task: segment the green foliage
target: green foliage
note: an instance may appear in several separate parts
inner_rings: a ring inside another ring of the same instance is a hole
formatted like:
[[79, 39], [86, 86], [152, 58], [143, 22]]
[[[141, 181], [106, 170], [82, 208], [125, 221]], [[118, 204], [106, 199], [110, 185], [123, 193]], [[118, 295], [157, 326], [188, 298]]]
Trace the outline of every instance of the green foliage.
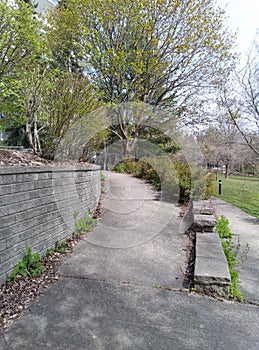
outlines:
[[[32, 6], [24, 1], [20, 0], [15, 1], [15, 5], [10, 4], [8, 1], [2, 0], [0, 3], [0, 94], [0, 110], [5, 116], [5, 128], [13, 129], [10, 141], [11, 145], [20, 144], [26, 145], [21, 135], [21, 129], [26, 137], [25, 128], [26, 120], [25, 116], [29, 116], [27, 107], [30, 105], [30, 109], [37, 108], [35, 104], [35, 85], [31, 84], [31, 81], [26, 80], [25, 76], [31, 75], [32, 67], [42, 61], [46, 53], [46, 45], [44, 45], [44, 36], [42, 33], [43, 22], [35, 19], [34, 10]], [[25, 92], [30, 90], [30, 94]]]
[[106, 177], [104, 175], [102, 171], [100, 173], [100, 179], [102, 182], [105, 181]]
[[[0, 5], [0, 99], [0, 111], [4, 113], [7, 126], [23, 131], [28, 140], [29, 145], [33, 151], [41, 153], [44, 157], [52, 159], [61, 140], [73, 123], [97, 107], [99, 104], [88, 78], [80, 70], [75, 68], [76, 62], [80, 57], [79, 53], [71, 43], [70, 38], [63, 38], [61, 33], [57, 34], [60, 25], [65, 31], [65, 23], [58, 17], [59, 24], [50, 20], [54, 16], [54, 12], [50, 14], [48, 26], [44, 20], [36, 20], [31, 6], [22, 1], [17, 0], [18, 6], [11, 7], [5, 0]], [[60, 58], [57, 54], [57, 50], [60, 54], [65, 40], [67, 40], [67, 52], [63, 52]], [[17, 140], [10, 140], [14, 145]], [[73, 59], [77, 52], [78, 56]]]
[[139, 1], [131, 0], [112, 0], [99, 1], [91, 0], [67, 0], [64, 14], [69, 15], [73, 25], [71, 29], [71, 37], [77, 32], [82, 33], [82, 54], [91, 67], [89, 71], [102, 93], [103, 99], [109, 102], [122, 103], [130, 100], [148, 102], [154, 104], [175, 102], [176, 86], [184, 87], [212, 83], [216, 77], [221, 80], [222, 71], [228, 67], [228, 62], [231, 56], [228, 51], [231, 44], [231, 38], [223, 30], [223, 12], [215, 7], [213, 1], [203, 0], [198, 3], [185, 0], [180, 1], [150, 0]]
[[179, 200], [182, 204], [183, 203], [187, 202], [191, 197], [192, 193], [192, 183], [191, 170], [188, 164], [184, 162], [178, 161], [177, 160], [174, 164], [176, 171], [179, 183]]
[[69, 72], [62, 72], [56, 71], [46, 78], [44, 94], [42, 96], [42, 112], [44, 113], [47, 123], [42, 132], [44, 138], [43, 143], [43, 154], [46, 158], [53, 159], [60, 142], [64, 137], [72, 125], [96, 108], [98, 107], [98, 102], [94, 95], [93, 87], [91, 85], [88, 79], [77, 74], [72, 74]]
[[[91, 210], [88, 210], [88, 215], [85, 216], [76, 220], [75, 225], [75, 229], [73, 235], [83, 235], [91, 231], [96, 223], [96, 219], [94, 218], [93, 218]], [[79, 213], [76, 215], [73, 216], [76, 218], [77, 218]]]
[[45, 255], [48, 256], [46, 257], [53, 255], [55, 253], [55, 249], [54, 248], [50, 248], [48, 249], [47, 250]]
[[220, 237], [223, 250], [227, 260], [230, 274], [231, 278], [230, 292], [230, 296], [234, 299], [241, 301], [245, 301], [246, 300], [243, 294], [239, 290], [239, 273], [238, 266], [239, 264], [237, 260], [237, 250], [235, 250], [235, 246], [232, 240], [234, 234], [230, 230], [228, 226], [229, 222], [226, 217], [222, 215], [217, 222], [216, 230]]
[[55, 244], [55, 251], [61, 254], [64, 254], [65, 253], [65, 249], [69, 246], [65, 243], [61, 243], [58, 241], [56, 241]]
[[12, 5], [5, 0], [0, 1], [0, 80], [8, 74], [12, 73], [15, 69], [23, 67], [24, 62], [27, 62], [33, 59], [38, 52], [39, 54], [41, 41], [40, 32], [41, 23], [35, 20], [33, 8], [23, 1], [19, 0], [15, 1], [17, 6]]
[[180, 203], [186, 203], [191, 197], [195, 196], [195, 198], [209, 198], [214, 192], [214, 182], [213, 178], [207, 176], [203, 173], [199, 173], [191, 170], [188, 164], [179, 160], [174, 160], [169, 157], [165, 159], [161, 158], [162, 159], [149, 158], [136, 161], [128, 159], [125, 160], [114, 168], [114, 171], [130, 173], [137, 177], [145, 180], [155, 186], [158, 190], [162, 190], [162, 199], [170, 201], [177, 201]]
[[[52, 43], [65, 62], [69, 61], [70, 71], [72, 66], [71, 57], [80, 65], [84, 64], [84, 69], [90, 77], [99, 98], [110, 106], [118, 108], [111, 114], [112, 122], [111, 133], [124, 142], [124, 156], [131, 157], [138, 139], [144, 134], [147, 140], [154, 136], [147, 130], [147, 126], [156, 125], [159, 130], [166, 124], [174, 123], [180, 119], [183, 124], [193, 125], [199, 112], [195, 110], [194, 105], [199, 109], [203, 102], [203, 98], [196, 98], [203, 90], [221, 83], [225, 75], [230, 70], [233, 57], [231, 53], [232, 38], [223, 27], [224, 12], [210, 0], [203, 0], [198, 2], [186, 0], [179, 1], [153, 0], [136, 1], [132, 0], [66, 0], [65, 5], [57, 10], [51, 28], [55, 28]], [[165, 143], [165, 136], [160, 144], [158, 139], [156, 145], [165, 152], [172, 153], [178, 149], [175, 145]], [[125, 105], [134, 104], [133, 108], [126, 112]], [[163, 130], [173, 130], [171, 125]], [[163, 111], [154, 116], [156, 110]]]
[[116, 171], [119, 173], [124, 173], [125, 171], [125, 165], [122, 163], [121, 163], [116, 167]]
[[206, 189], [204, 199], [208, 199], [212, 197], [213, 195], [214, 197], [216, 193], [214, 183], [214, 176], [211, 174], [207, 174], [206, 177]]
[[228, 226], [229, 225], [229, 221], [223, 214], [220, 219], [217, 222], [217, 224], [216, 229], [221, 239], [231, 239], [234, 235], [230, 230]]
[[105, 181], [106, 177], [104, 176], [103, 172], [100, 172], [101, 187], [101, 193], [105, 193], [105, 187], [106, 189]]
[[82, 58], [82, 52], [80, 43], [81, 33], [77, 31], [78, 25], [76, 22], [77, 20], [71, 11], [68, 11], [64, 5], [66, 1], [63, 1], [63, 5], [55, 7], [49, 14], [47, 18], [49, 25], [46, 29], [47, 37], [47, 45], [52, 54], [51, 61], [51, 67], [55, 69], [57, 68], [63, 71], [79, 74], [83, 75]]
[[21, 277], [29, 276], [30, 277], [36, 277], [42, 273], [43, 271], [43, 267], [41, 263], [41, 256], [38, 254], [32, 254], [32, 250], [30, 247], [26, 247], [26, 253], [23, 258], [22, 261], [17, 264], [14, 269], [11, 275], [7, 277], [7, 281], [8, 281]]
[[66, 242], [60, 243], [62, 242], [56, 241], [55, 244], [54, 248], [51, 248], [46, 251], [46, 256], [49, 256], [54, 254], [55, 253], [64, 254], [68, 245]]

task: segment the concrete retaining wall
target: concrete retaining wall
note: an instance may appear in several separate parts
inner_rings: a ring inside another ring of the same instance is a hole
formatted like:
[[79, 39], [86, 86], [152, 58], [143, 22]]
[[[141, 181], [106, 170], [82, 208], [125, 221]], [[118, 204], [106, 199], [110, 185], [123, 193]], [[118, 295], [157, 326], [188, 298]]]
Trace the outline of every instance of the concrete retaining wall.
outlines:
[[25, 252], [26, 246], [30, 246], [34, 253], [44, 254], [47, 249], [54, 246], [56, 241], [63, 241], [72, 234], [75, 227], [75, 212], [79, 212], [78, 218], [87, 215], [89, 209], [94, 211], [98, 203], [100, 195], [100, 171], [99, 167], [93, 166], [88, 168], [84, 167], [76, 168], [38, 167], [0, 167], [0, 284], [4, 282], [6, 278], [6, 274], [10, 274], [15, 265], [21, 260]]

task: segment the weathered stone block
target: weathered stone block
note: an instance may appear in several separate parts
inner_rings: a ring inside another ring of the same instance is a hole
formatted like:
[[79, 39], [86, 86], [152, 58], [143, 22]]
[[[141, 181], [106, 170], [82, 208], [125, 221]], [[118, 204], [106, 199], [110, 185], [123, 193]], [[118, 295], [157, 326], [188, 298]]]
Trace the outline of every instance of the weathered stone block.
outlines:
[[196, 214], [208, 215], [212, 215], [214, 214], [214, 210], [212, 204], [209, 200], [200, 200], [196, 201], [193, 201], [193, 213]]
[[207, 215], [195, 214], [194, 217], [194, 221], [192, 225], [192, 229], [196, 232], [213, 232], [217, 223], [217, 222], [214, 216], [212, 215]]

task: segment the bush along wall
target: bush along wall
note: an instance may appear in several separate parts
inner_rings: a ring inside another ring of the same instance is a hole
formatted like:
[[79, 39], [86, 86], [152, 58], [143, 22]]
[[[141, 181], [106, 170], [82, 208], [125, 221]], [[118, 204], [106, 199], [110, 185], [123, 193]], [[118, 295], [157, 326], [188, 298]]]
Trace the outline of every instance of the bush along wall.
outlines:
[[101, 192], [100, 177], [100, 169], [96, 165], [91, 167], [69, 168], [45, 167], [1, 167], [0, 182], [0, 284], [6, 280], [7, 274], [10, 275], [15, 266], [22, 260], [27, 247], [31, 247], [33, 254], [37, 254], [44, 255], [47, 250], [55, 245], [57, 241], [62, 242], [72, 234], [78, 221], [88, 215], [89, 211], [94, 211], [97, 206]]
[[113, 169], [120, 173], [130, 173], [137, 177], [145, 180], [152, 184], [159, 190], [161, 190], [161, 199], [171, 202], [177, 202], [181, 204], [188, 202], [192, 196], [196, 199], [200, 199], [198, 198], [207, 199], [214, 194], [214, 182], [210, 175], [206, 175], [204, 172], [200, 173], [199, 170], [191, 170], [188, 164], [180, 160], [173, 160], [168, 157], [165, 159], [154, 158], [142, 159], [138, 161], [127, 159], [124, 160]]

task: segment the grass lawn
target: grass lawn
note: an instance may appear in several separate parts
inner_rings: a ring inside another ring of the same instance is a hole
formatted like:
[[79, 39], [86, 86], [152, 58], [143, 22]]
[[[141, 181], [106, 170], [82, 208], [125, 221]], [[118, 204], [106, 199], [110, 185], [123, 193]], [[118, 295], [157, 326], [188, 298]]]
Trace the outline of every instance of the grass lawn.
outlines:
[[222, 179], [222, 195], [218, 196], [218, 181], [215, 181], [216, 191], [218, 197], [230, 203], [246, 212], [251, 215], [259, 218], [259, 177], [230, 176], [229, 178], [225, 179], [223, 175], [219, 175], [218, 179]]

